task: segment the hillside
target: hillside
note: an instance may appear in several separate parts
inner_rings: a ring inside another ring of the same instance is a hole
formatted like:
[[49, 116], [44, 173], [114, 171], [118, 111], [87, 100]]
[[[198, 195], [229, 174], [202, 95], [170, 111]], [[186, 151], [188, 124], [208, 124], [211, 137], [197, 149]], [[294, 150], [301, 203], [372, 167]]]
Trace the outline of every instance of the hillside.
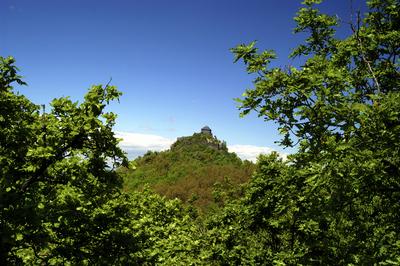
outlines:
[[178, 138], [176, 142], [172, 144], [169, 150], [158, 152], [149, 151], [144, 155], [134, 160], [135, 170], [129, 170], [125, 168], [120, 170], [124, 177], [124, 191], [131, 191], [141, 190], [146, 184], [156, 192], [169, 198], [178, 198], [185, 202], [190, 202], [195, 206], [203, 210], [216, 204], [221, 204], [229, 191], [240, 184], [245, 183], [253, 172], [254, 166], [250, 161], [243, 161], [234, 153], [229, 152], [224, 141], [220, 141], [213, 135], [209, 132], [195, 133], [191, 136]]

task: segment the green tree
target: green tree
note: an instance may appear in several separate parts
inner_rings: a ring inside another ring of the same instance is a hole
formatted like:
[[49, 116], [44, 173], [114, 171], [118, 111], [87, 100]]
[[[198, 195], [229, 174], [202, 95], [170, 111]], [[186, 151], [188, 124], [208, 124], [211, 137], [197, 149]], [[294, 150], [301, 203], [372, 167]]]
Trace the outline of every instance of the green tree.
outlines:
[[[35, 114], [37, 107], [27, 100], [25, 97], [13, 94], [11, 84], [15, 82], [22, 85], [23, 83], [17, 73], [17, 68], [13, 65], [14, 59], [10, 57], [6, 58], [0, 57], [0, 155], [0, 171], [1, 177], [0, 182], [0, 208], [1, 212], [0, 217], [0, 233], [1, 237], [0, 250], [0, 263], [5, 264], [8, 254], [17, 241], [21, 240], [22, 235], [17, 233], [18, 224], [24, 224], [25, 216], [32, 216], [33, 212], [27, 207], [23, 214], [14, 211], [14, 203], [17, 208], [21, 204], [23, 192], [18, 193], [17, 180], [19, 173], [18, 169], [20, 169], [24, 163], [25, 154], [28, 152], [28, 145], [31, 143], [34, 136], [31, 130], [31, 124], [35, 119]], [[23, 181], [19, 180], [18, 185], [22, 188]]]
[[249, 73], [255, 73], [254, 88], [247, 90], [240, 101], [243, 116], [253, 110], [266, 120], [277, 122], [283, 135], [281, 145], [298, 147], [298, 152], [292, 155], [289, 163], [283, 163], [272, 156], [260, 158], [256, 172], [246, 191], [245, 198], [231, 204], [224, 211], [209, 222], [210, 240], [215, 242], [211, 258], [227, 263], [232, 260], [242, 263], [342, 265], [400, 264], [400, 162], [398, 156], [400, 149], [399, 75], [400, 31], [400, 3], [394, 0], [368, 1], [369, 11], [362, 18], [359, 14], [351, 27], [352, 34], [344, 39], [335, 38], [335, 29], [340, 21], [335, 17], [320, 13], [315, 6], [322, 1], [306, 0], [295, 18], [297, 25], [295, 31], [308, 33], [305, 43], [294, 49], [291, 57], [299, 57], [304, 63], [301, 67], [270, 68], [268, 63], [276, 57], [273, 51], [258, 52], [254, 42], [248, 45], [240, 45], [233, 49], [237, 60], [243, 59]]
[[88, 217], [84, 212], [85, 208], [95, 208], [104, 204], [118, 191], [121, 185], [121, 180], [112, 169], [127, 162], [124, 154], [117, 146], [118, 141], [111, 130], [115, 120], [115, 114], [104, 112], [106, 104], [119, 97], [120, 93], [112, 86], [93, 86], [85, 97], [85, 101], [80, 104], [74, 103], [68, 98], [53, 99], [50, 112], [40, 112], [39, 106], [33, 104], [25, 97], [14, 92], [12, 83], [24, 84], [17, 72], [13, 58], [0, 58], [0, 220], [0, 256], [2, 265], [19, 262], [21, 257], [51, 258], [50, 253], [59, 253], [65, 258], [70, 259], [86, 252], [83, 247], [88, 240], [83, 240], [91, 231], [83, 233], [90, 226], [86, 224]]

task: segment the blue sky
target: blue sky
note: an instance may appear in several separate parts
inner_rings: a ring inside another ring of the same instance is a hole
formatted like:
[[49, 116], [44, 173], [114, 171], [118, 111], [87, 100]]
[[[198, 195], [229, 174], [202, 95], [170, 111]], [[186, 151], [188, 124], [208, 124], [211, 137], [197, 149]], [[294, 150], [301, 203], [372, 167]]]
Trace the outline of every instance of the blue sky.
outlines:
[[[288, 55], [295, 46], [303, 40], [304, 35], [293, 35], [292, 30], [295, 25], [292, 18], [300, 6], [300, 1], [290, 0], [129, 0], [0, 0], [0, 15], [3, 27], [0, 39], [0, 56], [14, 56], [28, 86], [18, 90], [37, 104], [48, 103], [56, 97], [69, 96], [74, 100], [80, 100], [92, 84], [106, 84], [112, 77], [112, 84], [117, 86], [123, 93], [120, 103], [111, 105], [110, 109], [118, 114], [116, 129], [120, 135], [128, 139], [125, 144], [132, 154], [139, 154], [148, 148], [162, 149], [179, 136], [190, 135], [205, 125], [209, 125], [217, 137], [224, 140], [238, 153], [249, 151], [254, 152], [272, 149], [287, 152], [274, 143], [279, 137], [274, 123], [265, 122], [254, 114], [240, 119], [236, 103], [233, 99], [241, 96], [245, 89], [251, 87], [252, 76], [247, 75], [241, 63], [233, 64], [233, 56], [228, 49], [257, 39], [259, 48], [276, 50], [278, 57], [273, 66], [284, 66], [289, 62]], [[326, 0], [320, 8], [331, 14], [338, 14], [345, 22], [350, 20], [350, 0]], [[353, 9], [364, 8], [362, 1], [353, 0]]]

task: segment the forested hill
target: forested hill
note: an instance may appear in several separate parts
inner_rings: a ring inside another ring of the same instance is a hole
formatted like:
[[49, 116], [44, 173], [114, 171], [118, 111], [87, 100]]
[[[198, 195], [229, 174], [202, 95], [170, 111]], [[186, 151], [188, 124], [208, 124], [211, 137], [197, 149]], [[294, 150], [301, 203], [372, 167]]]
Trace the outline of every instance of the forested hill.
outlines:
[[250, 161], [243, 161], [234, 153], [229, 152], [224, 141], [218, 140], [215, 136], [205, 133], [195, 133], [191, 136], [178, 138], [176, 142], [172, 144], [170, 150], [159, 152], [154, 152], [150, 151], [134, 160], [135, 169], [121, 169], [125, 180], [124, 187], [126, 191], [140, 190], [147, 184], [156, 192], [169, 198], [178, 198], [185, 202], [191, 202], [196, 206], [204, 210], [212, 204], [221, 203], [225, 191], [229, 190], [233, 186], [247, 182], [255, 166]]

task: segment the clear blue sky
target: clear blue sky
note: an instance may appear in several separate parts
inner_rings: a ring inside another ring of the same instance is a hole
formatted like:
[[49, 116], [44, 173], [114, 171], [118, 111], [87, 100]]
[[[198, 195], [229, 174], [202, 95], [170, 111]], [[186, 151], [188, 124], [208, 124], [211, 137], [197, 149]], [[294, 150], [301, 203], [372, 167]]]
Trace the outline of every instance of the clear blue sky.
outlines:
[[[49, 103], [55, 97], [67, 96], [80, 101], [91, 84], [107, 83], [112, 76], [112, 81], [123, 93], [120, 103], [111, 105], [111, 110], [119, 114], [116, 130], [122, 131], [157, 135], [172, 139], [184, 135], [190, 135], [205, 125], [209, 125], [217, 136], [231, 144], [244, 144], [270, 147], [281, 150], [274, 142], [279, 138], [274, 123], [267, 123], [253, 115], [241, 119], [233, 98], [239, 97], [251, 84], [252, 77], [246, 74], [242, 64], [233, 64], [233, 57], [228, 48], [257, 39], [259, 47], [276, 50], [279, 58], [274, 64], [284, 66], [288, 62], [288, 54], [304, 36], [292, 34], [294, 23], [292, 18], [300, 6], [300, 1], [292, 0], [129, 0], [0, 0], [0, 15], [2, 22], [2, 34], [0, 38], [0, 55], [5, 56], [11, 55], [15, 57], [24, 79], [30, 85], [19, 90], [37, 104]], [[350, 20], [350, 0], [327, 0], [320, 8], [331, 14], [338, 14], [345, 22]], [[363, 2], [353, 0], [354, 9], [363, 8]]]

